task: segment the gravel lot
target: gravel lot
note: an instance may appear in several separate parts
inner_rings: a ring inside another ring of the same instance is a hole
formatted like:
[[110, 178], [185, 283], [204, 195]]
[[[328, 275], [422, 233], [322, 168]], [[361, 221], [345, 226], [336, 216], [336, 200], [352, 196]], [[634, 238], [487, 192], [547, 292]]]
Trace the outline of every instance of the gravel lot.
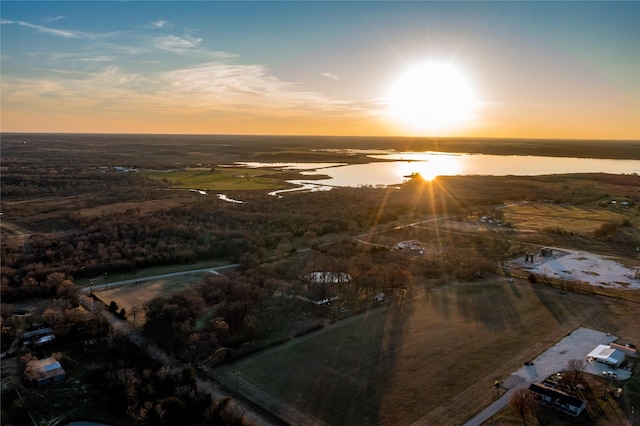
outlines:
[[565, 249], [553, 248], [553, 255], [545, 258], [538, 253], [534, 253], [533, 261], [526, 262], [524, 257], [517, 258], [509, 262], [514, 266], [535, 273], [551, 277], [572, 281], [577, 281], [601, 286], [631, 290], [640, 290], [640, 277], [635, 268], [625, 266], [615, 259], [610, 257], [582, 251], [569, 251]]

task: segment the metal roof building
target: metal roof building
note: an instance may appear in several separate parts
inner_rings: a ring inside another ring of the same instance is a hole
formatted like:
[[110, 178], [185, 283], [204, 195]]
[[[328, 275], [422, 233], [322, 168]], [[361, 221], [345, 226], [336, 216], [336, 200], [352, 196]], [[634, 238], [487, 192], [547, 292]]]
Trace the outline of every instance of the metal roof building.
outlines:
[[625, 355], [622, 351], [615, 349], [608, 345], [598, 345], [595, 349], [590, 352], [587, 356], [588, 359], [592, 359], [598, 362], [617, 368], [625, 359]]

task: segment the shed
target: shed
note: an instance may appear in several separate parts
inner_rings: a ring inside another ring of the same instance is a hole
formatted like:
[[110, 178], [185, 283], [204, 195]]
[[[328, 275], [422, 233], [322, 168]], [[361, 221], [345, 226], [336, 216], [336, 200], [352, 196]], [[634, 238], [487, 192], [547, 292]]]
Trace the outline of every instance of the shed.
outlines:
[[601, 363], [617, 368], [625, 359], [625, 355], [623, 352], [608, 345], [598, 345], [595, 349], [590, 352], [587, 356], [588, 359], [592, 359], [597, 362]]
[[60, 363], [52, 357], [30, 361], [27, 365], [27, 369], [24, 371], [27, 378], [35, 382], [39, 385], [42, 385], [63, 380], [66, 378], [66, 374]]

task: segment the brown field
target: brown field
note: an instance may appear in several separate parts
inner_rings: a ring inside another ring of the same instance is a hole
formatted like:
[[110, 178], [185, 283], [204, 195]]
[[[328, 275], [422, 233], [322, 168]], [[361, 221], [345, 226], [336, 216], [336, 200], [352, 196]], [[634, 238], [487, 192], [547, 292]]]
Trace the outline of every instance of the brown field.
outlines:
[[621, 221], [638, 215], [631, 216], [631, 210], [612, 211], [601, 207], [588, 207], [532, 202], [531, 203], [515, 205], [504, 209], [506, 221], [510, 222], [514, 228], [524, 231], [530, 230], [539, 231], [547, 229], [561, 229], [567, 232], [582, 233], [592, 233], [604, 223], [610, 221]]
[[143, 325], [146, 319], [144, 311], [144, 305], [151, 300], [157, 297], [166, 296], [183, 289], [191, 285], [202, 282], [203, 273], [193, 273], [195, 274], [149, 281], [137, 284], [132, 284], [104, 290], [101, 285], [93, 292], [108, 306], [111, 301], [115, 301], [120, 309], [124, 308], [127, 314], [128, 319], [133, 323], [133, 311], [136, 310], [135, 321], [135, 325]]
[[229, 367], [240, 372], [243, 380], [329, 424], [392, 425], [420, 424], [439, 425], [460, 425], [496, 399], [493, 380], [502, 380], [528, 360], [534, 358], [578, 326], [611, 331], [632, 341], [640, 341], [640, 326], [634, 321], [640, 314], [640, 305], [593, 296], [561, 293], [557, 290], [521, 282], [507, 284], [499, 276], [481, 281], [464, 284], [453, 284], [419, 293], [412, 302], [393, 306], [337, 323], [317, 333], [247, 359]]

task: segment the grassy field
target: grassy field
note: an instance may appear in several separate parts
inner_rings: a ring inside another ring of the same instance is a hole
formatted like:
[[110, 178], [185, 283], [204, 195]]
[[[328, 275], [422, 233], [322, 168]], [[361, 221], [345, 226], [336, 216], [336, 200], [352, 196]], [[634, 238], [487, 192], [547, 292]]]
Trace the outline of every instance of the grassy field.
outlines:
[[561, 229], [567, 232], [584, 233], [592, 233], [604, 223], [611, 221], [622, 221], [630, 218], [630, 214], [623, 211], [614, 211], [599, 207], [587, 207], [534, 202], [525, 204], [514, 205], [504, 209], [506, 221], [510, 222], [518, 230], [533, 230], [538, 231], [548, 229]]
[[332, 425], [404, 425], [409, 424], [460, 425], [495, 399], [494, 380], [502, 380], [528, 360], [532, 359], [579, 325], [608, 330], [636, 341], [640, 338], [639, 325], [628, 326], [640, 313], [639, 306], [596, 297], [574, 294], [560, 294], [557, 290], [530, 285], [524, 282], [506, 283], [497, 277], [479, 282], [449, 285], [425, 291], [411, 302], [375, 311], [330, 326], [318, 333], [246, 359], [230, 367], [240, 372], [242, 378], [287, 403]]
[[[176, 272], [184, 272], [207, 268], [212, 268], [226, 265], [230, 262], [221, 259], [219, 260], [209, 260], [196, 262], [188, 264], [167, 265], [163, 265], [139, 269], [133, 272], [113, 273], [108, 275], [108, 282], [112, 283], [118, 281], [138, 279]], [[85, 287], [89, 287], [89, 279], [87, 278], [76, 280], [76, 284]], [[104, 281], [100, 280], [98, 286], [104, 286]], [[181, 277], [177, 277], [173, 279], [181, 280]]]
[[250, 168], [232, 167], [228, 168], [218, 168], [213, 171], [209, 169], [194, 169], [164, 172], [144, 172], [145, 175], [152, 178], [166, 180], [172, 183], [177, 188], [226, 191], [237, 190], [248, 190], [283, 189], [283, 182], [277, 179], [269, 178], [270, 174], [281, 173], [276, 170], [270, 170]]

